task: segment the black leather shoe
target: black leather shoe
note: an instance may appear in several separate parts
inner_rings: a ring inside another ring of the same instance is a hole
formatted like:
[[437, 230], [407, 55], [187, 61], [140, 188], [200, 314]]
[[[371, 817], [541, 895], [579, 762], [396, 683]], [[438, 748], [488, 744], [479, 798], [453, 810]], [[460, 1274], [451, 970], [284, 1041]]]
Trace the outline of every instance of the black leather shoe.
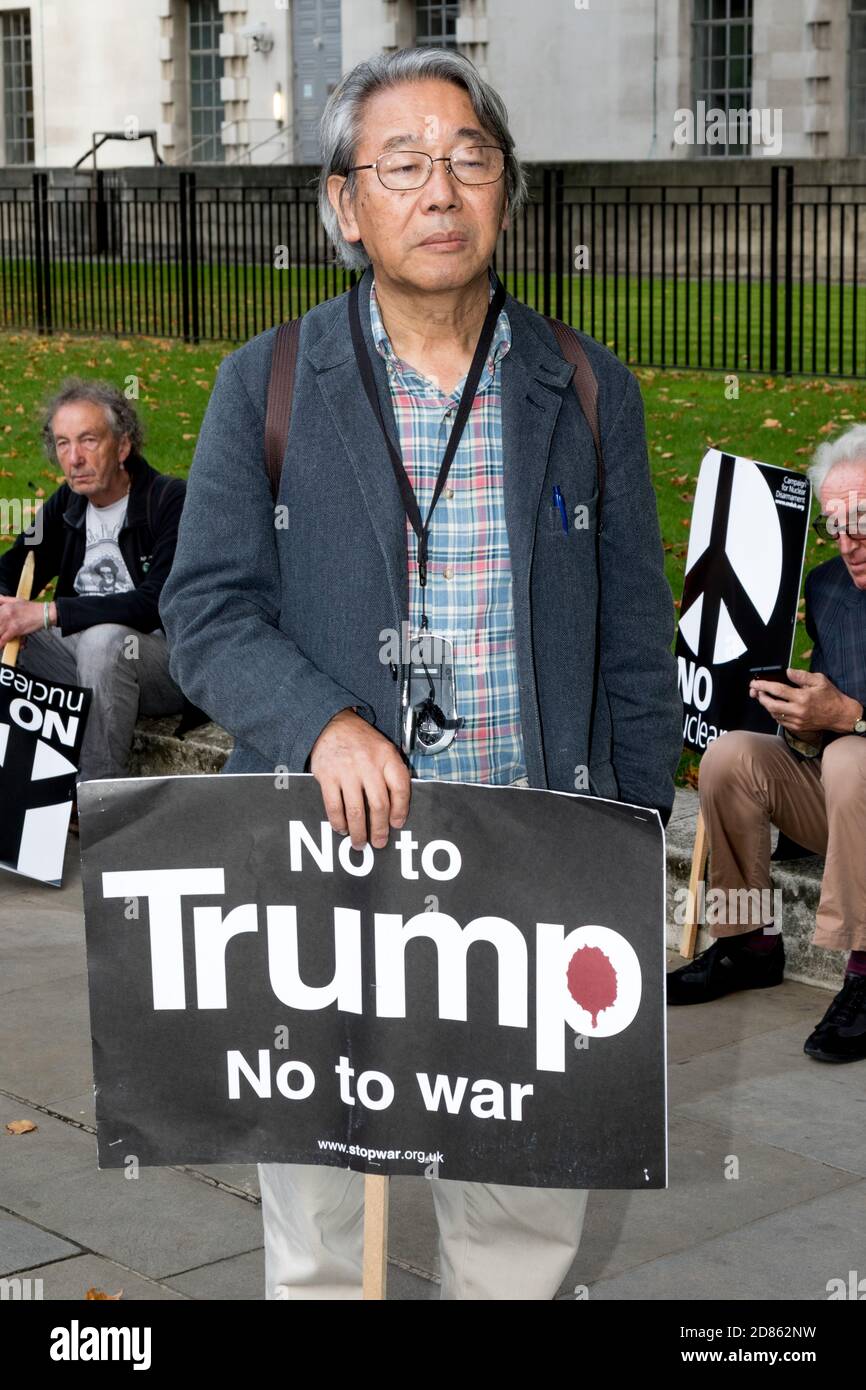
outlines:
[[707, 1002], [736, 991], [776, 986], [783, 982], [785, 957], [783, 940], [781, 934], [771, 951], [759, 953], [747, 950], [736, 937], [719, 939], [692, 961], [668, 973], [666, 979], [668, 1005], [683, 1005]]
[[821, 1021], [804, 1044], [804, 1052], [813, 1059], [828, 1062], [847, 1062], [866, 1059], [866, 976], [847, 974], [841, 990], [833, 1000]]

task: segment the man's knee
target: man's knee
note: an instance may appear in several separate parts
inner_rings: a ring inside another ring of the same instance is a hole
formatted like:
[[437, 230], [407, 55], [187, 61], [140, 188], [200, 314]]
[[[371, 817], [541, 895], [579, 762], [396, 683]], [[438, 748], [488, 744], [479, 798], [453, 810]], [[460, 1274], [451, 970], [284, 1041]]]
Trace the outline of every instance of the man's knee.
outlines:
[[712, 793], [717, 790], [723, 790], [732, 778], [746, 766], [752, 766], [755, 758], [760, 756], [761, 746], [755, 747], [754, 740], [768, 736], [755, 735], [746, 731], [730, 731], [712, 741], [702, 756], [699, 771], [699, 788], [702, 793]]
[[825, 790], [837, 799], [841, 796], [862, 798], [866, 797], [866, 737], [852, 734], [831, 741], [824, 749], [821, 760], [821, 775]]
[[140, 634], [125, 625], [110, 623], [99, 623], [80, 631], [76, 654], [76, 658], [79, 670], [85, 669], [89, 672], [113, 665], [123, 659], [128, 659], [135, 655]]

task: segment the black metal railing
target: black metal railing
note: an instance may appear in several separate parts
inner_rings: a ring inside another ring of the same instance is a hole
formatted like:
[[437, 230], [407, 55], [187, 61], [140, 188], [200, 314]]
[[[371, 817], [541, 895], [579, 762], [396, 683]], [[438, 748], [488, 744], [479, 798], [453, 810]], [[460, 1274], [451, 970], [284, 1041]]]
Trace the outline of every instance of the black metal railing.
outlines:
[[[866, 244], [866, 185], [795, 185], [793, 165], [768, 165], [766, 182], [597, 186], [571, 184], [564, 169], [543, 169], [534, 180], [531, 201], [497, 245], [496, 266], [512, 293], [541, 311], [562, 318], [607, 344], [629, 364], [857, 377], [866, 375]], [[209, 185], [207, 170], [185, 170], [169, 183], [136, 184], [133, 175], [100, 171], [87, 186], [55, 187], [46, 171], [35, 172], [29, 188], [0, 187], [0, 324], [8, 328], [240, 341], [347, 289], [353, 277], [333, 263], [310, 186]]]

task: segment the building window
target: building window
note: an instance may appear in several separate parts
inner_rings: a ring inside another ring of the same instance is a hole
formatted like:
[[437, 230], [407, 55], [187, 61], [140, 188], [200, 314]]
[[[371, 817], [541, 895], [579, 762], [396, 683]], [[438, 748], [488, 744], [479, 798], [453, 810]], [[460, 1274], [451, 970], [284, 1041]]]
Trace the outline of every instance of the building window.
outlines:
[[224, 105], [220, 96], [220, 80], [223, 74], [223, 61], [219, 52], [219, 40], [222, 29], [222, 16], [219, 9], [219, 0], [188, 0], [188, 50], [190, 93], [189, 108], [191, 145], [190, 156], [192, 162], [218, 162], [224, 160], [224, 149], [221, 138], [221, 127], [225, 118]]
[[858, 0], [853, 0], [850, 6], [849, 81], [849, 153], [854, 154], [866, 154], [866, 4]]
[[457, 47], [456, 24], [460, 7], [459, 3], [430, 3], [425, 0], [416, 0], [416, 45], [420, 47]]
[[[693, 41], [693, 84], [696, 115], [698, 101], [703, 101], [706, 111], [748, 111], [751, 106], [752, 71], [752, 34], [753, 0], [694, 0]], [[745, 117], [740, 122], [727, 121], [727, 142], [698, 144], [696, 148], [707, 155], [747, 155], [751, 153], [751, 129]]]
[[2, 12], [3, 129], [6, 164], [28, 164], [34, 161], [33, 85], [32, 76], [30, 10]]

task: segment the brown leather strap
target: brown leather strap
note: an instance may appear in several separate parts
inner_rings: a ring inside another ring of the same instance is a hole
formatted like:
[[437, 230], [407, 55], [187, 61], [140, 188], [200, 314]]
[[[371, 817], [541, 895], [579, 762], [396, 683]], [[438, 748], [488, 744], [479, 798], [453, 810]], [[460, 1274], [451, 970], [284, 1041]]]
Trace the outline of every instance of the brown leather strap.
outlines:
[[579, 402], [592, 434], [596, 451], [599, 497], [599, 515], [604, 482], [604, 466], [598, 415], [598, 383], [586, 353], [575, 330], [561, 321], [548, 317], [546, 320], [553, 331], [565, 359], [575, 365], [573, 383]]
[[272, 496], [276, 503], [290, 423], [296, 365], [301, 324], [301, 318], [280, 323], [275, 340], [268, 389], [265, 428], [265, 458]]

